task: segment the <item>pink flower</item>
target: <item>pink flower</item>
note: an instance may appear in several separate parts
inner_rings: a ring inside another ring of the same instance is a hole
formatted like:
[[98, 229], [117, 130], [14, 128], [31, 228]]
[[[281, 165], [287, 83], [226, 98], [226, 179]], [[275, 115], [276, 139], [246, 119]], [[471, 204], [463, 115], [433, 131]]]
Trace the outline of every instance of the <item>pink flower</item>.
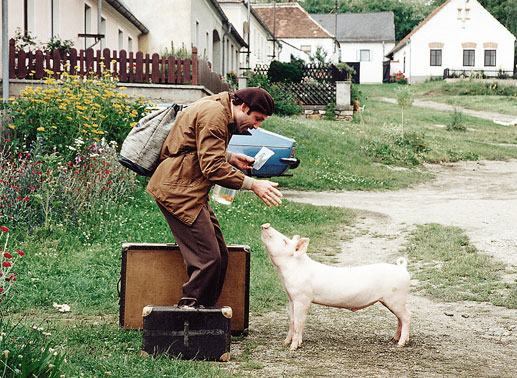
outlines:
[[5, 261], [2, 263], [3, 267], [11, 267], [12, 263], [11, 265], [11, 262]]
[[0, 231], [7, 232], [9, 232], [9, 229], [7, 227], [3, 226], [1, 228], [0, 226]]
[[5, 290], [3, 288], [0, 288], [0, 293], [1, 293]]
[[17, 252], [19, 256], [24, 256], [25, 253], [21, 250], [17, 250], [16, 252]]
[[10, 253], [6, 252], [3, 254], [4, 258], [11, 259], [13, 257]]

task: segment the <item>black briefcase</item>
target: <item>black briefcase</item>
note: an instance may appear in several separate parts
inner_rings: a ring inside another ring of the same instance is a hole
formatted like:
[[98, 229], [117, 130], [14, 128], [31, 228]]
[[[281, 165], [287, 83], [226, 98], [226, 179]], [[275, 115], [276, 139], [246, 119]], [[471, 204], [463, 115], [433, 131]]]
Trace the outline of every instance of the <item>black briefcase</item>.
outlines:
[[225, 361], [230, 360], [231, 323], [232, 311], [231, 307], [196, 308], [181, 306], [146, 306], [143, 310], [143, 354], [150, 354], [154, 355], [164, 353], [186, 359]]

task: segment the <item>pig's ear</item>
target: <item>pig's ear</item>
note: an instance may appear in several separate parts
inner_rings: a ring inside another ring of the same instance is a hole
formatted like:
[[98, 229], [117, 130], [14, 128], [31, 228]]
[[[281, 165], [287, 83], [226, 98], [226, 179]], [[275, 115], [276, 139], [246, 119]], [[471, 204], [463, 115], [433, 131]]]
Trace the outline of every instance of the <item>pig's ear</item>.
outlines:
[[294, 255], [296, 256], [300, 256], [306, 253], [309, 243], [310, 238], [299, 238], [296, 245]]

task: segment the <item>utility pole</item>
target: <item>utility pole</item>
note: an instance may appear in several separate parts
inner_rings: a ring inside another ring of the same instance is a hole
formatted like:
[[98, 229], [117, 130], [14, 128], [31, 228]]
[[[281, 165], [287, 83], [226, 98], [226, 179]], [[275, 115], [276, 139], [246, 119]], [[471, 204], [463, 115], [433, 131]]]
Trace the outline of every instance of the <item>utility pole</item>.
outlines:
[[334, 10], [335, 14], [334, 31], [334, 54], [335, 60], [337, 63], [337, 42], [338, 44], [337, 37], [337, 23], [338, 5], [338, 0], [335, 0], [335, 5]]

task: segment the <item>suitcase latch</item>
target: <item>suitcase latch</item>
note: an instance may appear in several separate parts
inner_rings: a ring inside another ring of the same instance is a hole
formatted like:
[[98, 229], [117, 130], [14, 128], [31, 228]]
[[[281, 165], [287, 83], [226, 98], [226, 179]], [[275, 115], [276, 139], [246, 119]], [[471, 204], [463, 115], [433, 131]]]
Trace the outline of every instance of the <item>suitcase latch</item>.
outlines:
[[184, 320], [184, 346], [187, 347], [189, 346], [189, 322], [188, 320]]

